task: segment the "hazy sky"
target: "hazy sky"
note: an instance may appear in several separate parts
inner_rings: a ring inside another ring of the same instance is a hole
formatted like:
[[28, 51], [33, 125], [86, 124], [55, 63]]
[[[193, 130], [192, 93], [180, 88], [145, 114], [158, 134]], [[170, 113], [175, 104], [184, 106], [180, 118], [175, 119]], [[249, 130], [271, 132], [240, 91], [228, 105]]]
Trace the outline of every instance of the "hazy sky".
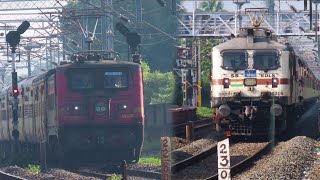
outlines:
[[[294, 2], [296, 1], [287, 1], [281, 0], [280, 3], [280, 9], [283, 10], [289, 10], [290, 5], [293, 5], [296, 9], [301, 10], [303, 10], [304, 6], [304, 2], [302, 0], [300, 1]], [[265, 8], [266, 6], [266, 1], [251, 1], [251, 2], [242, 6], [242, 10], [244, 10], [246, 8]], [[224, 5], [224, 10], [229, 11], [235, 11], [237, 6], [232, 2], [234, 1], [221, 1]], [[182, 1], [181, 4], [183, 6], [187, 9], [187, 12], [192, 12], [194, 8], [194, 4], [196, 4], [192, 1], [188, 0], [189, 1]], [[279, 4], [279, 0], [275, 0], [275, 10], [277, 10]], [[200, 2], [201, 1], [198, 1], [198, 5]], [[309, 3], [308, 6], [309, 8]]]

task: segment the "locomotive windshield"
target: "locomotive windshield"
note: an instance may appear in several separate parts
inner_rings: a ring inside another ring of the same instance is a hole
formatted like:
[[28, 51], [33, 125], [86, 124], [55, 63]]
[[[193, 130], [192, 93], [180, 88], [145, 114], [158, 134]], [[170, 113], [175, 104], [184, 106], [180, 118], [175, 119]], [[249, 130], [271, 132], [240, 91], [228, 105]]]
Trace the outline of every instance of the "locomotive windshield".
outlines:
[[253, 57], [254, 63], [253, 61], [253, 66], [255, 69], [262, 70], [273, 70], [279, 68], [279, 63], [277, 53], [273, 52], [256, 52]]
[[101, 89], [116, 89], [127, 88], [129, 85], [128, 75], [128, 71], [124, 69], [106, 69], [100, 68], [102, 69], [93, 69], [89, 70], [77, 69], [70, 70], [68, 74], [70, 83], [69, 84], [71, 89], [77, 91], [83, 91], [81, 90], [89, 91], [97, 89], [103, 90]]
[[104, 75], [104, 88], [123, 88], [128, 87], [128, 81], [127, 74], [124, 72], [105, 72]]
[[223, 55], [223, 68], [229, 70], [242, 70], [247, 68], [247, 61], [245, 52], [224, 52]]
[[74, 89], [89, 89], [94, 88], [93, 73], [91, 72], [79, 71], [77, 72], [73, 72], [71, 76], [71, 87]]

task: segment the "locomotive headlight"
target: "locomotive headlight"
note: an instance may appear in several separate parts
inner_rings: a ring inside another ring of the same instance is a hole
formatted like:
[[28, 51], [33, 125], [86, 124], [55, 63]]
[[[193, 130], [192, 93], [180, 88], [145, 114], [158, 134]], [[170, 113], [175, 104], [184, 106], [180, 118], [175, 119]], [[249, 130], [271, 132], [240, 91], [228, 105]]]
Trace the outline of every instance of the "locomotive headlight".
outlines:
[[125, 110], [128, 108], [127, 104], [120, 104], [119, 107], [120, 108], [118, 109]]
[[257, 84], [257, 80], [254, 78], [248, 78], [244, 79], [244, 85], [247, 86], [256, 86]]
[[281, 106], [282, 105], [277, 104], [273, 104], [270, 108], [270, 112], [272, 115], [279, 116], [282, 114], [283, 110]]
[[229, 78], [224, 78], [223, 80], [223, 84], [224, 88], [229, 88], [230, 81]]
[[77, 110], [75, 111], [79, 110], [79, 106], [74, 106], [74, 110]]
[[95, 108], [97, 112], [100, 112], [101, 110], [101, 108], [99, 107], [97, 107]]
[[102, 113], [106, 111], [107, 109], [107, 108], [106, 104], [102, 103], [97, 103], [95, 106], [95, 111], [98, 113]]
[[278, 84], [279, 83], [278, 78], [272, 78], [272, 88], [277, 88]]
[[231, 111], [230, 107], [227, 105], [221, 105], [218, 110], [219, 115], [223, 117], [226, 117], [230, 115]]

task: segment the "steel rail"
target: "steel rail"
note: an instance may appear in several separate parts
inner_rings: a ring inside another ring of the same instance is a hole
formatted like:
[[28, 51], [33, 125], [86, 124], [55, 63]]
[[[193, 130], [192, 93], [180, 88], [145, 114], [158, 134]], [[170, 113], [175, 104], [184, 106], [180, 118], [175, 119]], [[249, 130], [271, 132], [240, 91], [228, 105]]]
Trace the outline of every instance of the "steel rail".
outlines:
[[6, 173], [2, 171], [0, 171], [0, 179], [3, 180], [27, 180], [27, 179], [13, 175]]
[[159, 172], [147, 171], [135, 170], [131, 169], [127, 169], [128, 175], [131, 176], [135, 176], [147, 178], [156, 179], [161, 179], [161, 173]]
[[186, 168], [187, 167], [200, 161], [217, 152], [217, 145], [215, 145], [207, 150], [200, 153], [194, 156], [190, 157], [186, 159], [176, 163], [173, 166], [172, 164], [171, 170], [172, 174], [173, 174], [181, 170]]
[[[212, 119], [208, 118], [209, 119], [202, 120], [192, 121], [194, 124], [194, 131], [197, 132], [202, 129], [204, 129], [214, 125], [214, 122], [213, 124]], [[178, 137], [184, 137], [186, 132], [186, 125], [188, 125], [188, 123], [183, 123], [181, 124], [180, 124], [173, 126], [173, 132], [175, 132], [174, 135], [176, 135]], [[182, 129], [184, 130], [181, 130]]]
[[[161, 174], [160, 172], [146, 171], [137, 170], [131, 169], [127, 169], [126, 171], [128, 176], [134, 176], [146, 178], [157, 179], [161, 179]], [[97, 173], [98, 172], [84, 171], [73, 171], [76, 173], [85, 176], [90, 176], [102, 179], [106, 179], [111, 177], [113, 176], [109, 174], [117, 173], [117, 174], [121, 174], [121, 170], [120, 169], [113, 172]], [[105, 173], [109, 173], [107, 174]]]
[[76, 174], [78, 174], [88, 177], [88, 176], [95, 177], [101, 179], [106, 179], [112, 177], [111, 175], [99, 173], [94, 172], [82, 171], [75, 171]]

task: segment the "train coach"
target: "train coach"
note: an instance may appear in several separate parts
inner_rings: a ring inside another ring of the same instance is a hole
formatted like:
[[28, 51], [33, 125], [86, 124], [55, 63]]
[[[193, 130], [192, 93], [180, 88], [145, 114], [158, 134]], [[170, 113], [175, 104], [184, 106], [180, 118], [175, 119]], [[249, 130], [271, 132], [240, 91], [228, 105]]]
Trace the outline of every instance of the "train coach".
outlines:
[[308, 66], [306, 62], [297, 54], [289, 44], [284, 44], [277, 42], [272, 34], [269, 30], [261, 28], [242, 28], [238, 36], [226, 42], [212, 48], [211, 104], [215, 114], [216, 125], [217, 131], [225, 130], [228, 136], [266, 136], [270, 134], [281, 134], [302, 114], [304, 105], [314, 100], [319, 97], [320, 89], [320, 83]]
[[[66, 63], [39, 75], [32, 76], [18, 83], [20, 91], [18, 98], [18, 123], [19, 139], [22, 151], [36, 151], [39, 147], [40, 143], [45, 143], [47, 148], [46, 152], [48, 159], [65, 158], [80, 159], [85, 156], [87, 160], [99, 160], [103, 161], [116, 160], [127, 160], [131, 162], [137, 162], [140, 156], [143, 140], [144, 118], [142, 71], [140, 65], [136, 63], [105, 60], [98, 59], [96, 54], [91, 55], [80, 55], [74, 56], [72, 63]], [[13, 97], [10, 85], [2, 89], [0, 96], [1, 109], [0, 112], [1, 121], [0, 126], [0, 145], [1, 155], [8, 154], [11, 148], [11, 143], [13, 139], [11, 133], [13, 129], [11, 104]], [[91, 57], [95, 57], [93, 61]]]

